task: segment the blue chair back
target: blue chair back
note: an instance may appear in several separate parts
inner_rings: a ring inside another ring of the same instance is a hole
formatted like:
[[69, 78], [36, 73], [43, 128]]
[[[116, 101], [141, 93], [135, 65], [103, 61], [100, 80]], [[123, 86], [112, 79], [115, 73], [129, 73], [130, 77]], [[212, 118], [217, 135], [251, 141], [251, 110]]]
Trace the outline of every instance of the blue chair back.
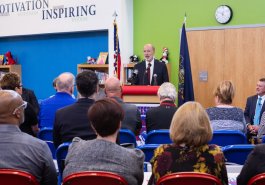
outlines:
[[59, 172], [58, 179], [58, 183], [59, 185], [62, 181], [62, 176], [64, 168], [65, 163], [65, 159], [67, 155], [68, 151], [68, 149], [71, 143], [69, 142], [65, 143], [60, 144], [56, 151], [56, 155], [58, 167]]
[[127, 143], [133, 143], [135, 147], [137, 146], [136, 142], [136, 138], [134, 134], [131, 130], [127, 129], [120, 129], [119, 134], [120, 144]]
[[265, 136], [263, 136], [262, 139], [262, 143], [265, 143]]
[[150, 162], [150, 161], [152, 158], [154, 154], [154, 150], [160, 145], [158, 144], [147, 144], [137, 147], [144, 152], [145, 156], [145, 162]]
[[227, 162], [234, 163], [242, 165], [244, 165], [246, 159], [249, 154], [253, 149], [255, 146], [256, 145], [249, 144], [245, 144], [243, 145], [229, 145], [222, 148], [222, 150], [227, 161]]
[[44, 141], [47, 143], [52, 154], [53, 159], [56, 159], [56, 149], [52, 141]]
[[233, 145], [238, 144], [247, 144], [247, 139], [245, 135], [241, 131], [235, 130], [218, 130], [213, 132], [213, 137], [211, 141], [209, 143], [211, 144], [215, 144], [221, 146]]
[[148, 133], [146, 137], [145, 144], [171, 144], [172, 142], [169, 135], [169, 130], [153, 130]]
[[53, 128], [49, 127], [45, 127], [41, 129], [38, 134], [38, 138], [45, 141], [53, 141]]

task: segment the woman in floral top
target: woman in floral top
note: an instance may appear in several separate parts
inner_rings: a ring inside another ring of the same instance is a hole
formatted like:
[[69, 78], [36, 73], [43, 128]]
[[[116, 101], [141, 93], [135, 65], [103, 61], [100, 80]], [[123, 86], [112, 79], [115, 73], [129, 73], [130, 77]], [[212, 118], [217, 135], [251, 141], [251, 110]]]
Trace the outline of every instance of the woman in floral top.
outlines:
[[216, 145], [209, 145], [208, 143], [212, 138], [212, 132], [208, 116], [203, 107], [198, 102], [188, 102], [181, 106], [175, 113], [170, 126], [170, 137], [174, 144], [167, 144], [159, 146], [155, 151], [154, 156], [151, 161], [153, 174], [152, 175], [149, 184], [155, 184], [162, 176], [176, 172], [196, 172], [207, 173], [216, 176], [224, 185], [228, 185], [228, 180], [224, 156], [220, 148]]

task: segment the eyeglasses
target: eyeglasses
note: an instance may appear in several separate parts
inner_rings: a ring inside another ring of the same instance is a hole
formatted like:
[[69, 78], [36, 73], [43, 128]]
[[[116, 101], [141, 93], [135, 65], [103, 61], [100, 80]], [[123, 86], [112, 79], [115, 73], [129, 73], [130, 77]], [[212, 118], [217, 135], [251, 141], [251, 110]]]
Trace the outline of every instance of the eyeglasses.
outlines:
[[13, 113], [11, 114], [15, 115], [16, 111], [20, 109], [21, 108], [26, 109], [27, 105], [27, 102], [25, 101], [23, 101], [23, 104], [14, 109]]

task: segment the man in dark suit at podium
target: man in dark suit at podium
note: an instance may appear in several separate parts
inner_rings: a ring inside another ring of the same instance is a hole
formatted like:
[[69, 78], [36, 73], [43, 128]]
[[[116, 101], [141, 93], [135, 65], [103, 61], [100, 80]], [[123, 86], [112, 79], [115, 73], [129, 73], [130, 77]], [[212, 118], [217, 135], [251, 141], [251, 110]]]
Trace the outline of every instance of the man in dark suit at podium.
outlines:
[[136, 85], [156, 85], [160, 86], [162, 83], [170, 81], [169, 80], [168, 73], [166, 65], [158, 60], [154, 58], [155, 49], [153, 45], [151, 44], [146, 44], [144, 47], [144, 57], [145, 57], [144, 61], [143, 61], [139, 63], [134, 66], [134, 73], [135, 79], [133, 83], [131, 84]]

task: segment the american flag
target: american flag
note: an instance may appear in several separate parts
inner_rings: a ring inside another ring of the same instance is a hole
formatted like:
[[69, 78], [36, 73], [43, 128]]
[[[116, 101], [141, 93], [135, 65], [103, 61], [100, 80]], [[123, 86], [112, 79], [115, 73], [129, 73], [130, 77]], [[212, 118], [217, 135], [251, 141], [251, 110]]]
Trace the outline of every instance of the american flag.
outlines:
[[114, 73], [119, 80], [120, 78], [121, 68], [121, 64], [120, 49], [119, 44], [118, 29], [117, 24], [115, 19], [113, 24], [114, 26], [114, 60], [115, 58], [114, 65]]

